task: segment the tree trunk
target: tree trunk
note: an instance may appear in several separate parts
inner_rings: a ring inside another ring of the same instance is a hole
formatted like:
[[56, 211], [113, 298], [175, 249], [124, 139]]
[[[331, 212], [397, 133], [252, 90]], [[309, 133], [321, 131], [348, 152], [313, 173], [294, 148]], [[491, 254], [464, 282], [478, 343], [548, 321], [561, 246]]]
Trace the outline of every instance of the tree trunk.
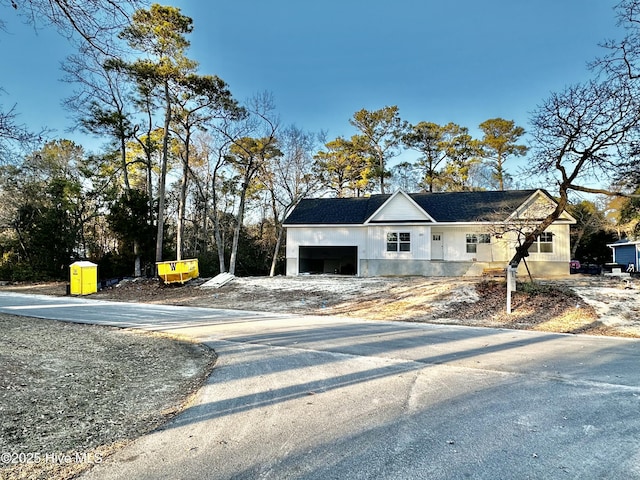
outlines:
[[241, 229], [243, 221], [244, 212], [246, 197], [246, 182], [243, 187], [241, 192], [240, 203], [236, 220], [236, 224], [234, 230], [234, 234], [232, 244], [232, 248], [230, 260], [229, 271], [230, 274], [235, 275], [235, 270], [237, 259], [237, 255], [239, 239]]
[[178, 213], [178, 220], [176, 236], [176, 252], [177, 260], [182, 260], [184, 238], [183, 240], [187, 196], [188, 176], [189, 154], [189, 136], [187, 134], [185, 146], [185, 157], [183, 161], [183, 172], [181, 180]]
[[278, 230], [278, 234], [271, 264], [270, 273], [270, 277], [273, 277], [275, 275], [275, 271], [277, 264], [277, 260], [282, 240], [283, 233], [285, 229], [279, 224]]
[[499, 190], [502, 191], [504, 190], [504, 178], [503, 161], [500, 155], [498, 155], [497, 166], [497, 170], [496, 168], [499, 185]]
[[226, 269], [225, 254], [224, 241], [221, 232], [221, 228], [220, 221], [218, 217], [218, 211], [214, 193], [213, 198], [212, 211], [208, 214], [213, 223], [213, 229], [214, 239], [218, 255], [219, 265], [219, 272], [222, 273], [227, 271]]
[[378, 150], [378, 167], [380, 170], [380, 192], [381, 194], [385, 194], [385, 182], [384, 184], [385, 168], [384, 156], [383, 152], [379, 151], [379, 147]]
[[226, 272], [225, 249], [224, 241], [221, 234], [219, 221], [217, 217], [217, 212], [214, 211], [213, 215], [214, 221], [214, 236], [216, 244], [218, 256], [219, 264], [219, 269], [221, 273]]
[[223, 156], [219, 155], [219, 158], [214, 170], [213, 174], [210, 179], [211, 185], [211, 191], [212, 209], [210, 216], [213, 222], [213, 230], [219, 262], [219, 272], [222, 273], [227, 271], [226, 269], [224, 241], [222, 237], [220, 221], [218, 211], [218, 194], [216, 186], [216, 182], [218, 169], [221, 165], [220, 160]]
[[[126, 140], [123, 134], [120, 138], [121, 160], [123, 175], [123, 180], [127, 197], [131, 190], [128, 173], [128, 168], [126, 156]], [[134, 277], [141, 277], [141, 271], [140, 244], [139, 239], [135, 238], [133, 246], [134, 254]]]
[[123, 180], [126, 192], [130, 191], [130, 184], [128, 174], [127, 162], [126, 153], [126, 139], [122, 135], [120, 139], [121, 161], [121, 166], [123, 174]]
[[571, 249], [570, 255], [571, 259], [575, 259], [578, 246], [580, 242], [583, 237], [586, 230], [586, 228], [581, 228], [583, 229], [578, 230], [575, 240], [575, 241]]
[[156, 248], [156, 262], [161, 262], [163, 254], [164, 226], [164, 219], [166, 179], [167, 172], [168, 154], [169, 130], [171, 119], [171, 105], [168, 82], [166, 80], [164, 84], [165, 100], [165, 114], [162, 153], [161, 160], [161, 170], [158, 188], [158, 206], [157, 225]]
[[133, 247], [134, 251], [135, 260], [134, 261], [134, 276], [137, 277], [141, 277], [142, 273], [141, 272], [141, 268], [140, 247], [140, 243], [138, 239], [136, 239], [135, 238]]
[[182, 260], [183, 255], [184, 233], [184, 227], [186, 204], [185, 206], [186, 197], [187, 183], [186, 172], [181, 180], [179, 204], [178, 207], [178, 220], [176, 230], [176, 260]]

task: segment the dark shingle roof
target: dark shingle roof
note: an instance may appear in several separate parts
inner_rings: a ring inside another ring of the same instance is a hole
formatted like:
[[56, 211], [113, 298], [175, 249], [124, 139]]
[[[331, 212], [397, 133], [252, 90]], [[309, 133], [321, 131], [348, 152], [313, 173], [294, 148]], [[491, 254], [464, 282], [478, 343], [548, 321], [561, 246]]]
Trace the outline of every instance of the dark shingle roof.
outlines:
[[296, 207], [285, 221], [286, 224], [363, 224], [391, 195], [373, 195], [369, 197], [345, 198], [315, 198], [303, 199]]
[[410, 194], [411, 198], [427, 212], [438, 222], [463, 222], [486, 221], [499, 219], [504, 220], [529, 198], [537, 190], [519, 190], [515, 191], [483, 191]]
[[[438, 222], [465, 222], [486, 221], [497, 218], [504, 220], [529, 198], [537, 190], [518, 190], [516, 191], [483, 191], [461, 192], [419, 193], [409, 195], [420, 207]], [[317, 198], [303, 199], [285, 221], [285, 225], [295, 225], [314, 224], [319, 225], [362, 224], [392, 196], [386, 194], [367, 197], [347, 198]]]

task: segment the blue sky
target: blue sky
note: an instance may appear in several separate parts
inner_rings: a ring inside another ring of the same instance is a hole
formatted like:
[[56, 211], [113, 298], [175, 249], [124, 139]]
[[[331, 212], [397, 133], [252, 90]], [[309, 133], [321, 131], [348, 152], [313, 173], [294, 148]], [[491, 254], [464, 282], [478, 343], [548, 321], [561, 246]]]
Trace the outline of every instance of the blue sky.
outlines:
[[[514, 120], [526, 129], [531, 111], [552, 92], [589, 77], [586, 63], [602, 52], [597, 43], [622, 33], [615, 25], [613, 3], [602, 0], [437, 0], [326, 0], [319, 2], [284, 0], [183, 0], [167, 3], [178, 7], [195, 21], [189, 56], [199, 62], [201, 73], [218, 75], [228, 83], [236, 99], [243, 100], [265, 90], [272, 93], [283, 124], [294, 124], [308, 131], [326, 131], [329, 139], [356, 133], [347, 120], [360, 108], [372, 110], [397, 104], [402, 118], [410, 122], [429, 121], [439, 123], [456, 122], [477, 134], [477, 125], [488, 118], [501, 117]], [[74, 87], [61, 82], [60, 62], [73, 51], [64, 38], [44, 27], [38, 30], [22, 25], [10, 8], [0, 13], [7, 23], [6, 32], [0, 32], [0, 86], [5, 90], [0, 100], [5, 109], [15, 104], [20, 120], [33, 129], [44, 127], [57, 129], [57, 136], [96, 146], [95, 140], [86, 142], [82, 136], [65, 131], [72, 125], [60, 102]]]

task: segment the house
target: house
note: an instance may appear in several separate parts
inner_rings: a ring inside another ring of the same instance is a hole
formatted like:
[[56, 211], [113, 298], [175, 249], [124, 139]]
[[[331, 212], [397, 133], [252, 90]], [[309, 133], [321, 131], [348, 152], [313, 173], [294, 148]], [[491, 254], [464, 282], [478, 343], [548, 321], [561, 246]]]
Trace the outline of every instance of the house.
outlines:
[[[506, 267], [518, 243], [518, 232], [528, 231], [558, 205], [545, 190], [520, 190], [426, 193], [409, 194], [403, 191], [357, 198], [311, 198], [302, 200], [285, 220], [287, 275], [315, 273], [336, 273], [366, 277], [392, 275], [448, 276], [481, 275], [485, 269]], [[565, 212], [533, 244], [526, 260], [531, 273], [538, 276], [569, 275], [570, 243], [569, 230], [575, 219]], [[525, 272], [522, 262], [518, 273]]]
[[613, 252], [613, 263], [624, 266], [623, 271], [631, 272], [640, 272], [640, 241], [630, 241], [625, 239], [606, 246], [611, 248]]

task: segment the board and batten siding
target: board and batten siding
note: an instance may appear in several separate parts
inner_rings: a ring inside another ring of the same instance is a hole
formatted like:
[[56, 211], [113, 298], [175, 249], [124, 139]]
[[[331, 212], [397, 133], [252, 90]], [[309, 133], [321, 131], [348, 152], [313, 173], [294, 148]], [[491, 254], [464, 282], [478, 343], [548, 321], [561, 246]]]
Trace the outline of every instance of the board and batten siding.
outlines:
[[[381, 225], [369, 225], [368, 230], [368, 241], [367, 256], [362, 258], [377, 260], [388, 259], [399, 259], [430, 260], [431, 256], [430, 243], [430, 238], [431, 226]], [[392, 232], [405, 232], [410, 233], [410, 252], [386, 252], [387, 240], [387, 234]]]
[[477, 244], [476, 253], [467, 253], [467, 234], [477, 234], [490, 233], [490, 231], [486, 226], [480, 225], [455, 226], [442, 226], [434, 225], [431, 230], [442, 234], [442, 238], [444, 254], [443, 261], [471, 261], [498, 262], [507, 260], [507, 247], [504, 242], [492, 236], [490, 244]]
[[[478, 244], [476, 253], [467, 253], [466, 248], [467, 234], [491, 233], [490, 229], [484, 225], [448, 226], [439, 226], [435, 223], [432, 227], [433, 232], [441, 232], [444, 246], [444, 261], [470, 261], [495, 262], [508, 262], [515, 253], [516, 239], [515, 234], [511, 235], [507, 234], [501, 239], [492, 234], [490, 245]], [[569, 234], [569, 225], [552, 225], [546, 231], [554, 234], [553, 253], [531, 253], [527, 260], [542, 262], [567, 262], [567, 266], [570, 259]]]
[[565, 224], [563, 225], [553, 225], [546, 229], [546, 232], [550, 232], [554, 235], [553, 242], [553, 253], [530, 253], [529, 257], [527, 257], [527, 261], [566, 262], [567, 268], [571, 259], [570, 242], [570, 226]]
[[[358, 246], [358, 258], [375, 259], [408, 258], [419, 260], [431, 260], [431, 233], [436, 231], [442, 234], [444, 249], [444, 261], [470, 261], [474, 259], [485, 261], [508, 261], [514, 253], [515, 239], [506, 235], [504, 239], [497, 239], [493, 235], [491, 241], [491, 250], [488, 254], [491, 258], [479, 259], [477, 255], [485, 252], [466, 253], [466, 234], [488, 233], [488, 229], [480, 225], [472, 225], [456, 227], [448, 226], [440, 226], [436, 224], [406, 226], [400, 225], [372, 225], [366, 226], [318, 227], [288, 227], [287, 232], [287, 258], [298, 257], [299, 246]], [[570, 261], [569, 238], [569, 225], [553, 225], [546, 230], [554, 234], [553, 253], [531, 253], [529, 259], [535, 261]], [[386, 252], [386, 236], [388, 232], [409, 232], [411, 236], [411, 252]]]
[[[447, 269], [441, 265], [460, 266], [484, 263], [488, 265], [506, 265], [513, 255], [517, 243], [514, 235], [506, 234], [501, 238], [492, 235], [490, 244], [477, 244], [477, 253], [467, 253], [466, 246], [467, 234], [491, 233], [491, 226], [478, 224], [456, 225], [440, 225], [436, 223], [406, 225], [400, 224], [371, 224], [348, 226], [288, 226], [287, 231], [286, 255], [287, 259], [287, 275], [298, 275], [299, 247], [314, 246], [356, 246], [359, 266], [358, 275], [364, 276], [389, 274], [446, 275], [454, 276], [464, 274], [452, 269]], [[534, 275], [565, 275], [569, 273], [570, 250], [569, 233], [570, 226], [566, 224], [555, 224], [546, 229], [554, 235], [553, 252], [545, 253], [530, 253], [527, 262]], [[409, 232], [411, 236], [411, 250], [407, 252], [386, 252], [387, 236], [389, 232]], [[432, 233], [441, 233], [444, 258], [435, 260], [431, 259]], [[519, 272], [525, 270], [522, 263]]]

